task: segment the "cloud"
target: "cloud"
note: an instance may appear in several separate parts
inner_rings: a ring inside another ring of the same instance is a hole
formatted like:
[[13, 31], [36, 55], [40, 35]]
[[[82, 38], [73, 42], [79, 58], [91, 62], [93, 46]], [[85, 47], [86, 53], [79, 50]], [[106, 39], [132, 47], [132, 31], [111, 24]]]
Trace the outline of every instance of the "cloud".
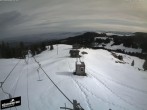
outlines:
[[12, 12], [8, 12], [0, 14], [0, 30], [2, 30], [6, 28], [8, 28], [16, 24], [21, 22], [21, 17], [20, 19], [21, 15], [21, 14], [15, 11], [10, 11]]
[[0, 2], [0, 34], [1, 32], [0, 38], [9, 37], [23, 36], [27, 35], [54, 32], [69, 32], [97, 30], [101, 30], [108, 31], [106, 30], [121, 31], [132, 31], [130, 32], [140, 31], [147, 32], [147, 9], [146, 4], [147, 6], [147, 1], [143, 0], [19, 0], [16, 2]]

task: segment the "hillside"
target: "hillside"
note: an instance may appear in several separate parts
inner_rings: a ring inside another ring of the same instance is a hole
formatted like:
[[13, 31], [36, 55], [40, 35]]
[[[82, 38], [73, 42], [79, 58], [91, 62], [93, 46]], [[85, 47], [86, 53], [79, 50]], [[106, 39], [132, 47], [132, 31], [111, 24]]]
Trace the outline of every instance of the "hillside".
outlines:
[[[15, 42], [1, 41], [0, 44], [0, 58], [23, 58], [28, 50], [29, 48], [33, 53], [37, 53], [37, 54], [44, 50], [43, 47], [44, 49], [46, 45], [65, 44], [71, 45], [76, 44], [80, 44], [81, 47], [87, 48], [100, 49], [105, 49], [110, 51], [114, 51], [130, 55], [140, 57], [138, 58], [146, 59], [147, 53], [147, 33], [142, 33], [140, 32], [134, 33], [106, 32], [88, 32], [82, 33], [66, 33], [58, 34], [60, 33], [49, 34], [45, 34], [46, 37], [45, 38], [47, 39], [36, 41], [40, 35], [34, 35], [32, 39], [32, 37], [28, 38], [25, 37], [26, 40], [27, 38], [29, 42], [27, 42], [24, 40], [23, 39], [19, 42]], [[47, 37], [51, 37], [55, 39], [50, 39]], [[58, 36], [58, 40], [57, 38], [53, 36]], [[40, 37], [43, 39], [43, 36]], [[62, 36], [66, 36], [65, 38]]]
[[[66, 45], [60, 44], [58, 47], [58, 55], [56, 45], [54, 45], [54, 51], [46, 50], [39, 54], [35, 56], [36, 60], [41, 64], [43, 68], [52, 79], [58, 86], [66, 95], [70, 100], [76, 99], [81, 105], [85, 110], [109, 110], [110, 108], [113, 110], [146, 110], [147, 106], [147, 72], [142, 70], [142, 66], [144, 62], [142, 59], [135, 57], [119, 53], [115, 53], [123, 56], [123, 60], [124, 61], [120, 61], [112, 56], [111, 52], [101, 49], [96, 50], [90, 49], [80, 49], [80, 52], [84, 51], [89, 54], [82, 55], [81, 60], [85, 62], [86, 66], [86, 70], [87, 76], [76, 76], [72, 74], [75, 70], [75, 64], [76, 58], [69, 58], [69, 51], [72, 47], [70, 45]], [[60, 110], [60, 107], [64, 106], [66, 102], [66, 106], [72, 108], [72, 106], [67, 100], [56, 88], [46, 76], [39, 68], [39, 73], [41, 81], [38, 81], [39, 77], [37, 72], [38, 66], [32, 57], [29, 58], [27, 58], [28, 64], [25, 63], [25, 60], [21, 59], [18, 65], [11, 74], [6, 81], [3, 86], [4, 90], [11, 94], [13, 97], [20, 96], [22, 97], [22, 105], [17, 107], [17, 110], [34, 110]], [[2, 82], [13, 67], [20, 59], [0, 59], [0, 82]], [[0, 100], [8, 98], [8, 96], [2, 92], [0, 88]], [[135, 61], [135, 66], [130, 66], [133, 60]], [[124, 62], [120, 64], [119, 62]], [[15, 110], [15, 108], [10, 109]]]
[[135, 33], [119, 33], [119, 34], [107, 32], [103, 33], [90, 32], [86, 32], [86, 33], [76, 36], [67, 38], [62, 40], [59, 40], [60, 43], [69, 44], [71, 45], [76, 44], [80, 44], [82, 48], [83, 47], [86, 47], [96, 49], [105, 49], [110, 51], [114, 51], [130, 55], [140, 57], [138, 58], [146, 59], [147, 53], [147, 33], [143, 33], [139, 32]]

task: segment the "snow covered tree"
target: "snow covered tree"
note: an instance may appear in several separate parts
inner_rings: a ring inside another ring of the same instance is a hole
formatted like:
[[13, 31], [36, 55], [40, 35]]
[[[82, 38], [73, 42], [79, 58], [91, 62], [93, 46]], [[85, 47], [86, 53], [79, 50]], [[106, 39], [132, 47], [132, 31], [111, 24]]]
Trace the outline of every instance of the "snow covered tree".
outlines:
[[144, 70], [146, 71], [147, 69], [147, 59], [146, 59], [143, 65]]
[[134, 66], [134, 59], [131, 64], [131, 66]]

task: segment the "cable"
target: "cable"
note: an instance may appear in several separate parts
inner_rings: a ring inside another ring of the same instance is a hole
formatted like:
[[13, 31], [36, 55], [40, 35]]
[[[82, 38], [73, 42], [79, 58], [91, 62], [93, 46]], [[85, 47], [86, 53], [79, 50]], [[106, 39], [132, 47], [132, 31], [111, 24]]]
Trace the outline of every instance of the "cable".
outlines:
[[9, 93], [4, 91], [3, 87], [1, 87], [2, 90], [4, 94], [7, 94], [9, 98], [11, 98], [11, 94]]
[[1, 86], [3, 86], [3, 85], [7, 79], [16, 67], [19, 63], [21, 60], [21, 58], [17, 63], [12, 69], [4, 80]]
[[3, 93], [7, 94], [10, 99], [11, 95], [11, 94], [7, 92], [5, 92], [4, 88], [3, 90], [3, 85], [6, 81], [10, 75], [19, 63], [21, 60], [21, 58], [14, 66], [12, 69], [6, 77], [2, 83], [1, 81], [1, 87], [0, 88], [2, 89]]
[[73, 106], [73, 103], [62, 91], [54, 82], [45, 71], [42, 67], [40, 63], [39, 65], [39, 62], [34, 58], [36, 57], [33, 57], [35, 61], [39, 66], [40, 68], [45, 74], [48, 78], [54, 85], [61, 93]]

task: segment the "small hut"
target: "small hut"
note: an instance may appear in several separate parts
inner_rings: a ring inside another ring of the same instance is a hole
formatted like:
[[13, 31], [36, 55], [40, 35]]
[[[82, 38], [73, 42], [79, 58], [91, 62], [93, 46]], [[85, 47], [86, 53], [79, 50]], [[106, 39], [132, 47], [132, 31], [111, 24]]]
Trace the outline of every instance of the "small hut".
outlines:
[[70, 52], [70, 57], [75, 58], [76, 58], [80, 56], [79, 53], [81, 51], [77, 50], [71, 49], [73, 50], [70, 50], [69, 54]]
[[73, 44], [72, 47], [74, 49], [79, 49], [80, 47], [80, 45], [78, 44]]
[[85, 70], [85, 63], [80, 61], [76, 61], [76, 68], [75, 75], [85, 76], [86, 75]]

